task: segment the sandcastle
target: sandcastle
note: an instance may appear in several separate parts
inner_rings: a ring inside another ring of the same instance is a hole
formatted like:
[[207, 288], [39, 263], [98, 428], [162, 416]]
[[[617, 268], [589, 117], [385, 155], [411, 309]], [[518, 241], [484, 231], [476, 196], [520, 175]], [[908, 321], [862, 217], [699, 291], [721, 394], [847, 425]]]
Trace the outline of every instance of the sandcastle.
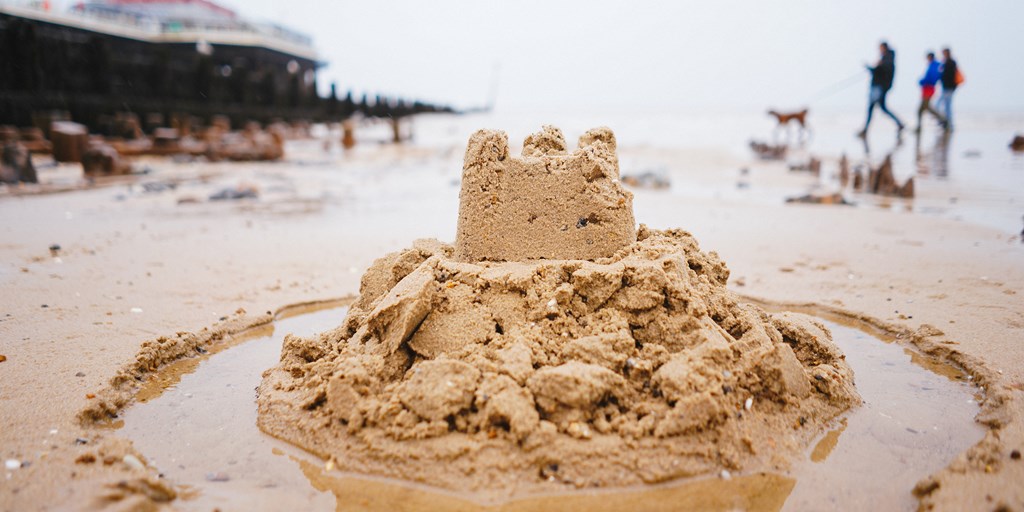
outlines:
[[548, 128], [526, 139], [522, 159], [509, 158], [505, 134], [481, 130], [472, 136], [466, 158], [456, 246], [420, 239], [409, 249], [378, 258], [362, 278], [360, 294], [340, 327], [312, 338], [286, 337], [279, 365], [266, 372], [258, 396], [260, 429], [328, 459], [341, 470], [393, 477], [497, 498], [583, 487], [624, 486], [729, 470], [735, 472], [782, 468], [835, 418], [858, 401], [851, 372], [825, 327], [806, 316], [770, 313], [739, 301], [726, 288], [729, 270], [716, 254], [701, 251], [695, 239], [683, 230], [634, 229], [630, 195], [618, 185], [614, 138], [608, 129], [592, 130], [582, 137], [579, 149], [568, 156], [560, 131]]

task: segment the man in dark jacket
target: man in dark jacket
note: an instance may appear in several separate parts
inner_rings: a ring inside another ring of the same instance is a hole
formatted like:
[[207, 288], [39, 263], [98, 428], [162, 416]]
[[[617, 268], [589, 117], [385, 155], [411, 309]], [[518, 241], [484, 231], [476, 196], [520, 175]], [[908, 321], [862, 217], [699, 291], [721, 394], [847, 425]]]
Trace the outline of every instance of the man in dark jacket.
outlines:
[[887, 93], [891, 88], [894, 80], [895, 70], [895, 53], [886, 42], [881, 42], [880, 47], [880, 60], [874, 67], [866, 66], [868, 70], [872, 75], [867, 116], [864, 129], [858, 135], [862, 138], [866, 136], [872, 117], [873, 111], [876, 105], [880, 107], [882, 111], [895, 121], [900, 132], [904, 129], [904, 125], [899, 118], [888, 109], [885, 102]]
[[942, 49], [943, 57], [943, 61], [941, 69], [941, 75], [942, 93], [937, 101], [937, 105], [943, 113], [946, 120], [946, 130], [952, 130], [952, 114], [951, 107], [952, 97], [959, 84], [960, 76], [957, 63], [951, 56], [951, 49], [947, 47]]

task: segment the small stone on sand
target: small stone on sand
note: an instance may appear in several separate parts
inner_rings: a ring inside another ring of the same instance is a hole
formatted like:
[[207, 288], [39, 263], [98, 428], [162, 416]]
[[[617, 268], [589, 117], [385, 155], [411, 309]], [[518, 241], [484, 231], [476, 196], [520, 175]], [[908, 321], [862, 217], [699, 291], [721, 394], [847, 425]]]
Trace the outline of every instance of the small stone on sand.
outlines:
[[127, 454], [121, 459], [125, 464], [132, 469], [137, 470], [141, 470], [145, 469], [145, 465], [135, 456], [131, 454]]

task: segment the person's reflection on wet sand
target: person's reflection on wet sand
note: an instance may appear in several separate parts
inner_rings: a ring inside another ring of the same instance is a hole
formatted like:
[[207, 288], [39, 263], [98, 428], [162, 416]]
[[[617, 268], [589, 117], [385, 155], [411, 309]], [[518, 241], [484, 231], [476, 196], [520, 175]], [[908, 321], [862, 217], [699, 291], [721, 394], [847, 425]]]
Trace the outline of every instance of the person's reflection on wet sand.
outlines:
[[948, 177], [949, 173], [948, 161], [950, 140], [953, 132], [945, 131], [941, 131], [935, 136], [935, 141], [930, 150], [926, 151], [922, 151], [922, 135], [918, 134], [915, 137], [915, 160], [918, 174], [925, 175], [934, 175], [935, 177], [944, 178]]
[[[888, 150], [883, 152], [885, 156], [882, 160], [886, 157], [891, 157], [902, 148], [904, 141], [903, 137], [898, 134], [892, 146]], [[863, 144], [864, 152], [864, 160], [870, 163], [872, 159], [871, 147], [868, 136], [861, 139]]]

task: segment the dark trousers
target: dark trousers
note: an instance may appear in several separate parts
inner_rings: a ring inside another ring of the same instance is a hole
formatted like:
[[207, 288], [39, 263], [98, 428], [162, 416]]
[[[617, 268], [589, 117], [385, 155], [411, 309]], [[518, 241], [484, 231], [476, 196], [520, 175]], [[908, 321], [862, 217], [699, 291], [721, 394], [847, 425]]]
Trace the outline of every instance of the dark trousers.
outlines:
[[883, 90], [881, 86], [872, 86], [870, 92], [868, 110], [864, 130], [866, 132], [871, 122], [873, 111], [876, 106], [880, 107], [882, 111], [895, 121], [902, 130], [903, 124], [899, 118], [888, 109], [885, 102], [887, 93], [888, 91]]

